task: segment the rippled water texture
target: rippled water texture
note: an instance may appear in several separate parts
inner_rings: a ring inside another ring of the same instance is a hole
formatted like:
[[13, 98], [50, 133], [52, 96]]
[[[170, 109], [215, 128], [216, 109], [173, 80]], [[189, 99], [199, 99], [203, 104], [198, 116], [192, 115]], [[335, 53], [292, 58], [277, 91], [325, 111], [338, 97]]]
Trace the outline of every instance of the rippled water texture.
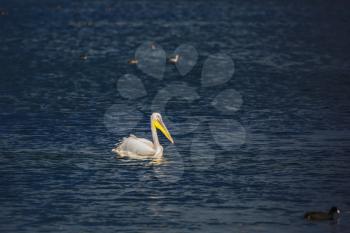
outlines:
[[[279, 232], [347, 232], [350, 228], [350, 51], [349, 8], [344, 1], [235, 1], [111, 1], [105, 0], [68, 1], [1, 0], [0, 8], [0, 232]], [[165, 160], [160, 162], [119, 159], [111, 152], [113, 145], [130, 133], [150, 139], [149, 118], [152, 111], [161, 111], [165, 122], [175, 141], [173, 146], [160, 134], [160, 139], [165, 151]], [[308, 223], [302, 217], [306, 210], [327, 210], [335, 204], [343, 211], [338, 222]], [[166, 57], [172, 57], [177, 52], [188, 59], [175, 65], [166, 64]], [[142, 59], [139, 65], [128, 65], [127, 60], [134, 57]]]

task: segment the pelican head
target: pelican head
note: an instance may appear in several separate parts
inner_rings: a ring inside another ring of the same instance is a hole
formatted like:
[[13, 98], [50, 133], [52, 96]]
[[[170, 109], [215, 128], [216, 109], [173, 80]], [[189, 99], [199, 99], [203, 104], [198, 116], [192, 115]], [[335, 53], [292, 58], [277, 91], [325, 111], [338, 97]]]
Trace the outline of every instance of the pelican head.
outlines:
[[170, 142], [174, 144], [174, 141], [168, 130], [165, 125], [162, 119], [162, 117], [160, 113], [153, 113], [151, 116], [151, 127], [154, 127], [155, 129], [159, 129], [166, 137]]

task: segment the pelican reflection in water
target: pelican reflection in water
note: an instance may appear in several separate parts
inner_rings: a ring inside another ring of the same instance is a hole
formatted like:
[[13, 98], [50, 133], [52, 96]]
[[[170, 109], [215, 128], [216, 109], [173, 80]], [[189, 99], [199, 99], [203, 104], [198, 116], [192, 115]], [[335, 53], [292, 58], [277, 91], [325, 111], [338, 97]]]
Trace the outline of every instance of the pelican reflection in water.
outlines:
[[122, 157], [127, 157], [137, 159], [159, 159], [163, 157], [163, 147], [160, 145], [157, 133], [158, 128], [167, 138], [171, 143], [174, 143], [173, 139], [163, 122], [161, 115], [158, 113], [153, 113], [151, 116], [151, 130], [152, 134], [153, 142], [149, 140], [143, 138], [139, 138], [133, 135], [123, 139], [112, 151], [116, 153]]

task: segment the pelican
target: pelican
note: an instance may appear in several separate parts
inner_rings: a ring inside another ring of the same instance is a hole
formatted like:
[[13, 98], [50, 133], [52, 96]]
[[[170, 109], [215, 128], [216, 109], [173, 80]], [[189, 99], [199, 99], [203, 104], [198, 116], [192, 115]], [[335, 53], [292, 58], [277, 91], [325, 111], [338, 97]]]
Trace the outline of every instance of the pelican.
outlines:
[[127, 157], [137, 159], [159, 159], [163, 157], [163, 147], [160, 145], [157, 133], [158, 128], [167, 138], [171, 143], [174, 143], [173, 139], [163, 122], [161, 114], [157, 113], [153, 113], [151, 116], [151, 130], [152, 134], [153, 142], [149, 140], [143, 138], [139, 138], [131, 134], [129, 137], [125, 138], [118, 144], [115, 145], [117, 146], [111, 150], [116, 153], [122, 157]]
[[179, 60], [180, 57], [177, 53], [174, 58], [171, 58], [167, 61], [172, 64], [176, 64]]

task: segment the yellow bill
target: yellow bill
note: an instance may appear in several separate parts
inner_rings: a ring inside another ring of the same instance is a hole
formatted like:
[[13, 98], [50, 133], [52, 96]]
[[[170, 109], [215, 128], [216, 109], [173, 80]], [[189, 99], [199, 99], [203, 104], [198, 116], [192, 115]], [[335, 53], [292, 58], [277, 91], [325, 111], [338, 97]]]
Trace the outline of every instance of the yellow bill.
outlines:
[[168, 130], [164, 124], [161, 120], [155, 119], [153, 122], [154, 126], [162, 132], [171, 143], [174, 143], [174, 141]]

